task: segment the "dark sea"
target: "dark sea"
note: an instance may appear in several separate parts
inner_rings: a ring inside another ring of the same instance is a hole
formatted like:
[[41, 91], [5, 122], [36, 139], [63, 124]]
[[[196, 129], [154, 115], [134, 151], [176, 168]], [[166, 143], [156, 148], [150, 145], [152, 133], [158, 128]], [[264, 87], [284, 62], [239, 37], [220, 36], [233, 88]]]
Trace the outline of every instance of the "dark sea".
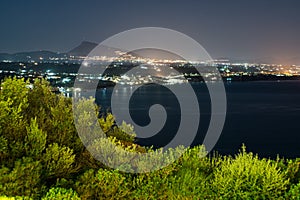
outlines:
[[[223, 130], [219, 139], [213, 150], [218, 152], [223, 155], [232, 155], [237, 153], [244, 143], [249, 151], [256, 153], [262, 157], [269, 157], [274, 158], [278, 155], [287, 158], [291, 158], [300, 157], [300, 81], [254, 81], [252, 82], [230, 82], [224, 83], [227, 100], [227, 108], [226, 119]], [[151, 122], [148, 114], [150, 106], [154, 104], [160, 104], [166, 109], [167, 115], [166, 123], [159, 133], [149, 138], [137, 138], [137, 142], [142, 145], [158, 147], [163, 147], [171, 141], [179, 126], [181, 117], [180, 106], [174, 94], [166, 87], [153, 84], [154, 85], [144, 85], [135, 91], [130, 100], [129, 107], [131, 116], [135, 123], [144, 126]], [[192, 144], [193, 145], [202, 144], [210, 122], [211, 110], [211, 104], [210, 97], [205, 83], [191, 83], [192, 86], [198, 99], [200, 110], [200, 119], [198, 133]], [[96, 101], [101, 107], [103, 112], [109, 110], [111, 106], [111, 96], [113, 88], [99, 89], [96, 96]], [[128, 106], [120, 104], [119, 107]], [[126, 95], [126, 91], [121, 94]]]

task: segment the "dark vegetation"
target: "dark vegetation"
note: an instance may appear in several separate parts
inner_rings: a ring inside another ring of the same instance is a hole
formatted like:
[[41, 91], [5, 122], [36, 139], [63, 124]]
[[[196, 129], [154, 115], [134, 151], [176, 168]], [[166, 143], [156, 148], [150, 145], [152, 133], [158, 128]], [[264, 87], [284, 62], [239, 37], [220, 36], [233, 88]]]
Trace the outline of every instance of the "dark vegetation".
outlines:
[[[1, 84], [0, 99], [0, 199], [300, 199], [300, 159], [291, 160], [280, 158], [275, 160], [258, 158], [258, 156], [247, 152], [244, 145], [236, 156], [221, 156], [217, 154], [204, 157], [200, 155], [206, 151], [202, 145], [187, 150], [177, 161], [158, 171], [138, 174], [121, 172], [121, 171], [109, 168], [93, 158], [83, 145], [77, 134], [74, 122], [71, 99], [52, 93], [48, 82], [44, 80], [36, 80], [32, 90], [27, 87], [28, 83], [21, 79], [14, 79], [8, 78]], [[110, 114], [98, 120], [106, 135], [126, 148], [134, 147], [134, 151], [141, 153], [149, 150], [133, 143], [135, 135], [127, 135], [124, 130], [133, 130], [130, 125], [124, 124], [120, 127], [114, 126], [114, 117]], [[91, 100], [82, 100], [82, 107]]]

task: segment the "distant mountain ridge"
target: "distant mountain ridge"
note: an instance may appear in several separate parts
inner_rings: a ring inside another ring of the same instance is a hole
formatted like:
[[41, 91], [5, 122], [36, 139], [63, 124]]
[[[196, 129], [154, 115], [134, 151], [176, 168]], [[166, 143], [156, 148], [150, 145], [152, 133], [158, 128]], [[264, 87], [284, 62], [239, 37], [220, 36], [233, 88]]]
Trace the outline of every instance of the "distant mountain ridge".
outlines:
[[98, 44], [92, 42], [84, 41], [76, 47], [65, 53], [62, 53], [44, 50], [38, 51], [26, 52], [22, 52], [10, 54], [6, 53], [0, 53], [0, 61], [4, 61], [7, 60], [15, 62], [28, 62], [34, 60], [34, 61], [47, 60], [51, 60], [51, 58], [66, 59], [71, 56], [87, 56]]
[[68, 52], [67, 51], [68, 55], [73, 56], [87, 56], [94, 48], [98, 46], [98, 44], [96, 43], [85, 41], [83, 41], [80, 45], [74, 48]]
[[[7, 60], [14, 62], [20, 62], [39, 61], [43, 60], [47, 61], [49, 60], [53, 60], [53, 58], [66, 60], [71, 56], [80, 57], [84, 57], [88, 55], [92, 50], [98, 46], [98, 44], [93, 42], [86, 41], [82, 41], [79, 45], [67, 52], [63, 53], [56, 52], [43, 50], [39, 51], [26, 52], [12, 53], [14, 54], [4, 53], [0, 53], [0, 62]], [[300, 55], [298, 56], [284, 59], [285, 63], [281, 63], [282, 61], [281, 59], [273, 57], [268, 57], [240, 59], [233, 59], [227, 58], [232, 62], [242, 62], [255, 63], [278, 64], [286, 64], [293, 65], [291, 64], [300, 65]], [[103, 46], [105, 50], [105, 55], [114, 55], [114, 52], [119, 49], [108, 47]]]
[[64, 53], [54, 53], [56, 52], [42, 50], [42, 51], [23, 52], [11, 54], [4, 53], [0, 53], [0, 61], [9, 60], [11, 61], [26, 62], [33, 60], [37, 61], [45, 59], [56, 58], [64, 58], [68, 56]]

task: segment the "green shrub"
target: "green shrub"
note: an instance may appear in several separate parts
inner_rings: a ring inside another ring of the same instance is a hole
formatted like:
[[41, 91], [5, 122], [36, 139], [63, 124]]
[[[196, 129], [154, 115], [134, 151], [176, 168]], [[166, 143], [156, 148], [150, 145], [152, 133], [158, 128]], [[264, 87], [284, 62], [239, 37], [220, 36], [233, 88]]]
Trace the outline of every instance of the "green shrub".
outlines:
[[25, 138], [25, 141], [24, 148], [27, 156], [30, 156], [35, 158], [40, 157], [46, 147], [46, 142], [47, 134], [41, 130], [39, 129], [37, 124], [36, 119], [33, 120], [31, 120], [30, 126], [25, 128], [27, 128], [27, 134]]
[[88, 170], [78, 177], [78, 178], [74, 186], [75, 189], [82, 199], [86, 200], [87, 199], [98, 199], [96, 198], [100, 196], [100, 190], [98, 190], [99, 184], [99, 182], [95, 172], [93, 169], [89, 169], [91, 170]]
[[[33, 85], [33, 89], [29, 89], [23, 79], [8, 79], [1, 83], [0, 98], [0, 195], [0, 199], [53, 199], [176, 199], [299, 199], [300, 193], [300, 164], [299, 159], [259, 159], [257, 155], [247, 153], [244, 146], [240, 153], [234, 157], [223, 157], [216, 155], [204, 158], [205, 152], [203, 145], [187, 149], [178, 160], [177, 158], [183, 151], [183, 147], [168, 150], [145, 148], [133, 143], [135, 136], [134, 127], [123, 122], [119, 127], [115, 126], [114, 116], [109, 114], [98, 119], [99, 113], [93, 98], [78, 100], [74, 119], [71, 100], [63, 96], [52, 93], [48, 82], [44, 80], [36, 80]], [[109, 168], [99, 161], [92, 157], [91, 153], [85, 148], [77, 134], [76, 130], [80, 130], [84, 133], [91, 133], [85, 143], [88, 148], [98, 155], [98, 159], [103, 160], [111, 166], [120, 166], [117, 170]], [[99, 136], [99, 131], [90, 125], [97, 125], [101, 127], [108, 138]], [[147, 152], [150, 157], [142, 157], [135, 161], [135, 156]], [[118, 170], [126, 170], [130, 172], [138, 171], [148, 173], [122, 173]], [[159, 168], [163, 165], [170, 164], [160, 170]], [[127, 158], [131, 159], [130, 165]]]
[[290, 181], [292, 184], [296, 184], [300, 182], [300, 158], [297, 158], [292, 160], [290, 159], [286, 160], [286, 162], [284, 166], [284, 170], [285, 170], [287, 175], [290, 179]]
[[1, 164], [5, 160], [7, 165], [13, 166], [15, 160], [24, 157], [23, 142], [26, 135], [26, 121], [24, 118], [25, 110], [29, 107], [27, 95], [29, 90], [25, 85], [29, 83], [24, 81], [24, 79], [12, 79], [8, 78], [1, 84], [2, 88], [0, 91], [0, 137], [3, 142], [4, 140], [4, 144], [5, 151], [2, 153], [0, 149], [0, 159], [5, 159], [1, 160]]
[[0, 196], [0, 200], [30, 200], [33, 199], [28, 197], [22, 196], [23, 197], [20, 196], [12, 197]]
[[146, 174], [140, 174], [135, 177], [132, 183], [132, 195], [133, 199], [167, 199], [168, 195], [168, 193], [167, 195], [169, 185], [168, 184], [168, 176], [161, 173], [161, 171], [155, 171], [157, 172], [153, 172]]
[[115, 170], [110, 170], [100, 169], [96, 174], [93, 170], [89, 170], [82, 175], [80, 177], [75, 184], [76, 190], [82, 199], [128, 199], [130, 196], [130, 192], [129, 188], [130, 184], [126, 179], [127, 178]]
[[5, 160], [6, 157], [9, 156], [8, 149], [8, 142], [6, 138], [2, 136], [0, 136], [0, 160], [1, 164], [3, 160]]
[[75, 160], [75, 155], [73, 155], [73, 151], [67, 147], [61, 147], [56, 143], [54, 143], [47, 148], [45, 154], [44, 154], [42, 159], [45, 167], [46, 176], [50, 176], [61, 177], [67, 176], [71, 173], [75, 172], [74, 164]]
[[42, 167], [41, 163], [39, 161], [35, 161], [31, 158], [27, 158], [23, 157], [25, 158], [15, 161], [14, 167], [11, 169], [4, 167], [0, 168], [0, 194], [10, 196], [17, 196], [21, 195], [31, 197], [35, 197], [41, 192], [43, 185], [41, 181]]
[[65, 199], [72, 200], [78, 200], [82, 199], [77, 195], [77, 193], [71, 189], [59, 188], [51, 188], [47, 193], [42, 199], [43, 200], [67, 200]]
[[195, 198], [200, 199], [204, 199], [211, 198], [210, 191], [211, 191], [210, 184], [210, 180], [213, 172], [216, 166], [216, 160], [220, 159], [218, 157], [212, 158], [206, 157], [206, 152], [204, 146], [196, 146], [196, 147], [188, 149], [181, 157], [177, 162], [176, 168], [174, 169], [175, 173], [172, 174], [169, 178], [169, 184], [171, 187], [169, 191], [171, 198], [183, 198], [191, 199]]
[[74, 122], [72, 111], [72, 104], [71, 99], [67, 98], [62, 95], [57, 95], [51, 92], [51, 88], [46, 80], [42, 79], [36, 79], [33, 85], [33, 89], [27, 94], [28, 102], [30, 106], [26, 109], [23, 115], [25, 119], [29, 122], [35, 118], [39, 128], [44, 131], [47, 135], [47, 145], [57, 143], [63, 146], [68, 146], [76, 152], [80, 152], [83, 150], [83, 146], [77, 134]]
[[286, 196], [285, 194], [286, 199], [295, 200], [300, 200], [300, 183], [299, 183], [295, 185], [292, 185], [292, 186], [286, 194]]
[[97, 174], [97, 176], [99, 183], [99, 189], [101, 190], [101, 194], [100, 199], [123, 199], [129, 196], [130, 192], [128, 188], [129, 186], [129, 182], [125, 180], [127, 179], [122, 174], [115, 170], [112, 170], [100, 169]]
[[[209, 189], [208, 184], [208, 174], [213, 163], [209, 161], [209, 158], [203, 157], [206, 153], [203, 146], [199, 146], [191, 149], [187, 149], [180, 159], [176, 161], [157, 171], [153, 171], [148, 173], [143, 174], [139, 174], [135, 176], [131, 185], [132, 185], [133, 194], [132, 195], [133, 199], [201, 199], [208, 198]], [[180, 147], [177, 151], [181, 153]], [[175, 149], [169, 151], [177, 152]]]
[[216, 195], [221, 198], [228, 199], [277, 199], [282, 197], [287, 188], [289, 181], [285, 176], [285, 174], [278, 168], [277, 164], [268, 159], [259, 159], [257, 155], [253, 155], [253, 153], [247, 153], [243, 145], [241, 152], [233, 158], [229, 157], [225, 157], [220, 167], [215, 170], [214, 176], [215, 176], [212, 184]]

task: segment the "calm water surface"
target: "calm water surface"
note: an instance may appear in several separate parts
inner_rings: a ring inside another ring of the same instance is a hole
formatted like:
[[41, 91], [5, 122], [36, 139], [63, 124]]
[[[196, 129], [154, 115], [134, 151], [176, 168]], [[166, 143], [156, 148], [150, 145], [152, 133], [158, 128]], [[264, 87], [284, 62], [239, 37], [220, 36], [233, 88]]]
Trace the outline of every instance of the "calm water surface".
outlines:
[[[227, 99], [227, 111], [225, 124], [220, 138], [214, 149], [223, 154], [236, 154], [243, 143], [246, 145], [248, 150], [257, 153], [261, 156], [270, 157], [275, 157], [278, 155], [286, 157], [300, 157], [300, 81], [290, 81], [272, 82], [263, 81], [259, 82], [239, 82], [225, 83]], [[130, 101], [130, 113], [134, 121], [141, 126], [147, 125], [150, 121], [148, 115], [149, 107], [154, 104], [160, 104], [164, 106], [168, 115], [166, 123], [163, 129], [156, 135], [150, 138], [144, 139], [138, 139], [137, 142], [143, 145], [153, 145], [156, 147], [164, 146], [172, 139], [177, 130], [180, 123], [180, 110], [179, 103], [173, 93], [163, 86], [155, 85], [147, 85], [141, 87], [135, 92]], [[210, 120], [211, 112], [211, 106], [210, 99], [205, 83], [196, 83], [192, 85], [197, 95], [200, 109], [200, 120], [198, 133], [192, 145], [201, 144], [205, 135]], [[110, 100], [113, 88], [98, 90], [96, 97], [97, 103], [105, 110], [110, 109]], [[120, 98], [127, 93], [120, 92]], [[191, 110], [191, 115], [196, 111]], [[119, 106], [129, 106], [120, 104]], [[126, 89], [130, 90], [130, 86]]]

